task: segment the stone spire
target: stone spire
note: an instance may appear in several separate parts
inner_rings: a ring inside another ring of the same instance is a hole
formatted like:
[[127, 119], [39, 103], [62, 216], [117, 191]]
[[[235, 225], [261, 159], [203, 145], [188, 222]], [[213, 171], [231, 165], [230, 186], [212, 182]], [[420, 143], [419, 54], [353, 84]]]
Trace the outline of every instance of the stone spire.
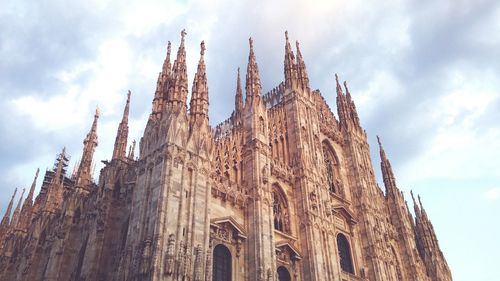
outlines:
[[341, 127], [345, 127], [346, 126], [346, 122], [348, 118], [347, 102], [341, 86], [339, 82], [339, 79], [337, 74], [335, 74], [336, 84], [336, 91], [337, 95], [336, 99], [338, 115], [339, 116], [339, 120]]
[[97, 108], [95, 113], [93, 122], [90, 130], [85, 139], [83, 143], [84, 147], [82, 156], [79, 167], [76, 174], [76, 186], [82, 187], [89, 185], [92, 181], [92, 170], [93, 156], [95, 149], [98, 144], [97, 133], [97, 123], [99, 116], [99, 109]]
[[39, 174], [39, 169], [37, 169], [34, 179], [29, 192], [25, 200], [24, 200], [17, 225], [17, 227], [22, 229], [26, 229], [30, 223], [32, 215], [33, 209], [33, 203], [34, 191], [36, 186], [36, 182]]
[[240, 73], [240, 69], [238, 66], [237, 73], [237, 83], [235, 99], [235, 109], [236, 113], [238, 113], [242, 111], [244, 106], [243, 99], [241, 84]]
[[40, 169], [38, 167], [34, 178], [29, 192], [23, 204], [22, 211], [23, 209], [23, 212], [32, 206], [33, 204], [34, 191], [36, 187], [36, 184]]
[[383, 177], [384, 185], [386, 189], [386, 196], [395, 196], [398, 191], [395, 178], [390, 162], [387, 158], [386, 154], [384, 150], [380, 139], [377, 135], [377, 139], [379, 146], [379, 150], [381, 161], [381, 168]]
[[165, 59], [162, 67], [162, 71], [158, 74], [157, 85], [153, 102], [152, 115], [151, 113], [150, 118], [154, 117], [158, 118], [163, 110], [164, 102], [167, 94], [170, 78], [171, 80], [172, 68], [170, 61], [171, 51], [171, 43], [172, 42], [168, 41], [166, 58]]
[[136, 144], [136, 140], [134, 140], [133, 139], [132, 144], [129, 148], [129, 152], [128, 157], [129, 159], [134, 160], [135, 157], [134, 154]]
[[67, 163], [68, 159], [65, 151], [65, 147], [63, 147], [62, 151], [57, 157], [54, 170], [54, 175], [52, 179], [48, 185], [45, 189], [45, 193], [43, 193], [43, 185], [42, 188], [42, 211], [51, 213], [55, 213], [58, 208], [62, 205], [64, 193], [64, 175], [66, 171]]
[[10, 218], [11, 213], [14, 202], [14, 198], [15, 198], [17, 192], [17, 188], [16, 188], [12, 196], [5, 213], [0, 225], [1, 228], [4, 228], [9, 226]]
[[359, 127], [360, 125], [359, 118], [355, 104], [351, 97], [351, 95], [348, 88], [347, 83], [348, 82], [344, 81], [344, 87], [346, 91], [346, 97], [347, 103], [350, 113], [351, 119], [354, 123], [355, 125]]
[[355, 128], [360, 128], [359, 120], [356, 108], [354, 102], [353, 102], [346, 82], [344, 82], [344, 85], [346, 93], [345, 96], [342, 90], [337, 74], [335, 74], [336, 80], [337, 102], [337, 107], [341, 128], [347, 129], [348, 127]]
[[296, 41], [296, 46], [297, 58], [296, 58], [298, 84], [304, 91], [309, 92], [310, 90], [309, 84], [309, 80], [305, 64], [300, 50], [299, 43], [300, 42]]
[[427, 275], [433, 280], [451, 281], [452, 279], [450, 270], [442, 252], [440, 249], [433, 225], [428, 218], [425, 210], [422, 204], [420, 196], [418, 196], [418, 205], [412, 193], [412, 199], [413, 199], [416, 216], [415, 221], [415, 233], [418, 251], [423, 260], [427, 270]]
[[130, 101], [131, 91], [130, 93], [130, 89], [127, 94], [127, 99], [122, 118], [122, 120], [119, 125], [115, 141], [113, 155], [111, 160], [119, 159], [123, 159], [126, 157], [126, 153], [128, 134], [129, 127], [128, 126], [128, 121]]
[[18, 224], [19, 218], [21, 210], [21, 205], [25, 190], [24, 188], [21, 194], [21, 197], [19, 198], [18, 203], [15, 209], [12, 218], [11, 225], [14, 229]]
[[246, 99], [245, 104], [253, 104], [256, 97], [260, 97], [261, 92], [261, 88], [260, 75], [253, 48], [253, 42], [252, 38], [249, 38], [249, 44], [250, 48], [247, 68], [246, 81]]
[[209, 103], [208, 94], [208, 88], [205, 61], [204, 63], [205, 44], [203, 40], [200, 45], [201, 50], [200, 53], [200, 58], [196, 74], [193, 81], [191, 101], [190, 102], [190, 125], [192, 129], [195, 126], [208, 125], [208, 107]]
[[297, 74], [295, 66], [295, 58], [289, 42], [288, 33], [289, 32], [285, 31], [285, 41], [286, 39], [285, 48], [284, 70], [285, 78], [285, 83], [286, 87], [291, 88], [295, 87], [297, 83]]
[[65, 171], [66, 161], [67, 160], [66, 155], [65, 148], [64, 146], [61, 152], [58, 156], [56, 164], [55, 175], [52, 181], [53, 184], [63, 184], [63, 175]]
[[416, 218], [420, 216], [421, 216], [421, 212], [419, 207], [418, 204], [417, 204], [413, 193], [411, 189], [410, 193], [412, 198], [414, 209], [415, 214]]
[[170, 77], [171, 72], [171, 68], [172, 68], [170, 60], [171, 52], [171, 43], [172, 42], [168, 41], [167, 46], [167, 50], [166, 57], [163, 64], [162, 69], [161, 75], [162, 81], [166, 81], [166, 79]]
[[168, 104], [167, 107], [170, 107], [175, 112], [180, 112], [180, 110], [186, 110], [186, 101], [188, 90], [187, 69], [186, 62], [185, 39], [186, 32], [182, 29], [181, 36], [181, 42], [178, 50], [176, 59], [174, 63], [171, 78], [168, 84], [168, 90], [166, 99]]

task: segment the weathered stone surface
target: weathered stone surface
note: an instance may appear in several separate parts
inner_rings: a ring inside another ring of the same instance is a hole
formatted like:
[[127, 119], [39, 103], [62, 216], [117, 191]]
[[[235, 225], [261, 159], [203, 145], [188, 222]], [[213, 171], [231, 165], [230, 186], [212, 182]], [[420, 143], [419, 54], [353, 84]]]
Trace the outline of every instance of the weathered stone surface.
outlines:
[[297, 42], [295, 57], [286, 34], [284, 70], [285, 81], [267, 94], [261, 94], [260, 74], [251, 38], [244, 101], [239, 69], [236, 83], [235, 108], [229, 119], [211, 129], [208, 120], [209, 92], [204, 58], [205, 44], [201, 43], [201, 54], [193, 85], [189, 112], [186, 99], [188, 88], [184, 42], [186, 34], [184, 30], [175, 63], [170, 62], [171, 44], [159, 76], [153, 102], [153, 109], [139, 144], [139, 158], [134, 157], [135, 141], [127, 155], [129, 92], [110, 161], [105, 161], [96, 184], [90, 175], [97, 138], [98, 111], [84, 143], [83, 155], [78, 169], [72, 177], [66, 173], [67, 157], [64, 150], [58, 155], [54, 169], [46, 172], [40, 193], [33, 202], [34, 182], [24, 203], [18, 202], [11, 220], [14, 196], [0, 226], [0, 280], [191, 280], [195, 281], [242, 280], [322, 280], [452, 280], [451, 274], [440, 248], [432, 225], [421, 203], [414, 202], [416, 218], [411, 215], [402, 193], [398, 188], [390, 163], [379, 139], [385, 193], [376, 184], [366, 133], [361, 126], [355, 106], [346, 84], [342, 87], [337, 78], [337, 119], [318, 90], [311, 91], [305, 64]]

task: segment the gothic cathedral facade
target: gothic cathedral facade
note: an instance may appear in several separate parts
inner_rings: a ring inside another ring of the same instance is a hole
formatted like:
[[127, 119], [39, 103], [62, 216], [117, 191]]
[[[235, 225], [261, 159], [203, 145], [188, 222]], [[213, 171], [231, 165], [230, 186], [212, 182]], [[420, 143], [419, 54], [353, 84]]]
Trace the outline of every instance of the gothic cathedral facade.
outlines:
[[203, 43], [187, 109], [188, 83], [186, 64], [185, 32], [182, 32], [180, 45], [174, 63], [170, 62], [171, 47], [170, 42], [154, 95], [151, 112], [139, 145], [139, 157], [134, 156], [135, 140], [127, 153], [129, 92], [122, 119], [119, 125], [111, 160], [105, 161], [97, 183], [92, 180], [93, 153], [97, 145], [98, 110], [84, 143], [83, 154], [73, 175], [66, 173], [68, 157], [64, 149], [58, 155], [53, 169], [46, 171], [39, 195], [34, 195], [38, 172], [26, 198], [14, 205], [15, 193], [0, 224], [0, 280], [81, 281], [121, 280], [244, 281], [352, 281], [356, 280], [385, 281], [451, 281], [452, 277], [430, 221], [420, 201], [413, 198], [415, 218], [410, 212], [402, 192], [398, 189], [390, 163], [379, 140], [381, 163], [385, 192], [377, 184], [366, 135], [346, 83], [342, 87], [336, 76], [337, 116], [333, 114], [319, 90], [311, 90], [305, 64], [297, 42], [294, 54], [286, 34], [283, 82], [266, 94], [262, 94], [259, 70], [251, 38], [244, 89], [237, 71], [234, 110], [227, 120], [212, 128], [208, 121], [209, 96]]

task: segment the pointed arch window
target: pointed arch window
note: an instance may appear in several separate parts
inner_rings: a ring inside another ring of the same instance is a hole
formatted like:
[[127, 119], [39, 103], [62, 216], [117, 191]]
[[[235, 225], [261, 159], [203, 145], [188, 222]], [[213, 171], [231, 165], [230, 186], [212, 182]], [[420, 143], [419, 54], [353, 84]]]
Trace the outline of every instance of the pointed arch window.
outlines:
[[283, 266], [279, 266], [277, 270], [278, 276], [278, 281], [291, 281], [291, 277], [289, 271]]
[[341, 233], [340, 232], [337, 236], [337, 246], [339, 255], [341, 270], [353, 274], [354, 274], [354, 268], [352, 262], [351, 252], [349, 243], [346, 237], [346, 236]]
[[279, 186], [273, 185], [273, 204], [274, 226], [275, 229], [285, 233], [290, 233], [290, 228], [289, 215], [288, 204], [284, 194], [281, 190]]
[[212, 280], [223, 281], [231, 281], [232, 279], [231, 277], [232, 273], [231, 269], [232, 263], [232, 259], [231, 254], [229, 250], [225, 245], [219, 244], [214, 248], [213, 255], [213, 261]]
[[327, 182], [329, 190], [332, 193], [338, 193], [339, 191], [336, 181], [336, 171], [338, 175], [338, 173], [337, 169], [338, 165], [338, 163], [334, 154], [332, 150], [328, 144], [324, 141], [322, 144], [322, 146], [324, 161], [326, 170]]

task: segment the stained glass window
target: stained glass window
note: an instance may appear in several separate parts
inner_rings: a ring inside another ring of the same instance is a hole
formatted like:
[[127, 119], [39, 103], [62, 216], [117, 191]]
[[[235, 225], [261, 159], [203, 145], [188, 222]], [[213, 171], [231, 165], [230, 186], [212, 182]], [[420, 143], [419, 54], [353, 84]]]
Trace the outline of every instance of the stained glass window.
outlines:
[[274, 186], [273, 191], [273, 204], [274, 224], [274, 228], [279, 231], [289, 233], [290, 231], [289, 221], [288, 206], [286, 200], [278, 186]]
[[337, 189], [335, 181], [335, 177], [334, 168], [337, 164], [334, 156], [329, 146], [324, 141], [322, 146], [323, 152], [323, 154], [326, 171], [327, 181], [329, 189], [330, 192], [335, 193], [337, 192]]
[[354, 274], [354, 271], [352, 263], [351, 253], [349, 243], [347, 239], [343, 234], [339, 233], [337, 236], [337, 244], [339, 255], [340, 261], [340, 265], [342, 270], [349, 273]]

